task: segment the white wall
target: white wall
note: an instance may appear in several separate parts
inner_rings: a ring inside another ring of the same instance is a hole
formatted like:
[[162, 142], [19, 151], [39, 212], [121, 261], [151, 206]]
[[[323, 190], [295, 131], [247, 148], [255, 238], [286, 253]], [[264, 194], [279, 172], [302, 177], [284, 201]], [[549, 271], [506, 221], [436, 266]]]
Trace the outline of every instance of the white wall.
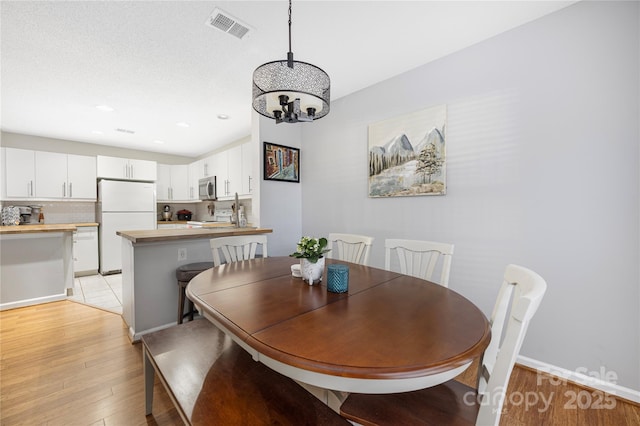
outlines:
[[67, 153], [91, 156], [102, 155], [155, 161], [165, 164], [187, 164], [196, 160], [188, 157], [122, 148], [96, 144], [85, 143], [74, 141], [1, 131], [0, 134], [0, 145], [4, 147], [8, 147], [41, 151]]
[[[520, 354], [573, 371], [581, 367], [591, 371], [615, 371], [619, 385], [640, 390], [639, 197], [639, 92], [639, 2], [581, 2], [549, 16], [334, 102], [327, 118], [303, 126], [301, 158], [302, 204], [302, 230], [305, 235], [326, 236], [330, 231], [367, 234], [376, 237], [370, 264], [384, 267], [384, 238], [393, 237], [453, 242], [456, 246], [449, 285], [490, 313], [505, 266], [510, 262], [530, 267], [546, 278], [549, 288]], [[447, 196], [375, 199], [367, 197], [367, 126], [371, 123], [443, 103], [448, 106], [447, 141]], [[275, 198], [281, 188], [295, 193], [290, 199], [274, 200], [274, 209], [262, 209], [263, 218], [280, 219], [274, 238], [286, 223], [277, 213], [284, 207], [295, 231], [296, 188], [290, 184], [262, 184]], [[296, 236], [288, 235], [287, 248], [292, 251]], [[265, 140], [287, 144], [279, 134]]]

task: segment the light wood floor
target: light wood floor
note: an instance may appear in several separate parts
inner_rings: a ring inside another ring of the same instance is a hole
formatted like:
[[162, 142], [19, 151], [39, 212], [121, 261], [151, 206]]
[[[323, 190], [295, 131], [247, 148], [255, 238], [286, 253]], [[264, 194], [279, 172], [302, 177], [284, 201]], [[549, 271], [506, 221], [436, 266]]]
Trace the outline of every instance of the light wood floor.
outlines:
[[[181, 420], [160, 383], [156, 381], [153, 416], [145, 417], [141, 347], [128, 341], [126, 328], [119, 315], [72, 302], [64, 301], [0, 312], [0, 425], [6, 425], [180, 425]], [[579, 408], [578, 404], [585, 405], [587, 399], [585, 395], [571, 407], [571, 395], [589, 392], [593, 407], [598, 395], [573, 385], [550, 385], [547, 379], [538, 387], [536, 373], [516, 366], [509, 387], [509, 398], [502, 418], [501, 425], [640, 425], [640, 407], [620, 400], [601, 399], [603, 406], [616, 405], [611, 409]], [[534, 393], [552, 402], [545, 411], [545, 404], [540, 400], [534, 405], [518, 404], [517, 394], [527, 396], [532, 402]], [[462, 376], [460, 381], [473, 383], [474, 379], [471, 373]]]

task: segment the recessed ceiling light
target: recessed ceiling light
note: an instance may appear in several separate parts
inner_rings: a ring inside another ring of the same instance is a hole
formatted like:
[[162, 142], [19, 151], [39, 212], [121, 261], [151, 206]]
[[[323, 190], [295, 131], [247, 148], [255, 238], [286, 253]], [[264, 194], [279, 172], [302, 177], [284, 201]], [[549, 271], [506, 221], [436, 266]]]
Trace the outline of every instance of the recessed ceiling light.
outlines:
[[154, 140], [153, 142], [156, 144], [163, 144], [166, 142], [159, 140]]
[[107, 105], [100, 105], [96, 106], [96, 109], [106, 112], [110, 112], [114, 111], [114, 108]]
[[184, 122], [179, 122], [175, 124], [177, 125], [176, 126], [182, 127], [184, 128], [188, 128], [191, 126], [188, 123]]
[[224, 114], [218, 114], [217, 117], [218, 119], [222, 120], [226, 120], [230, 117], [228, 115]]
[[97, 130], [94, 130], [90, 133], [97, 135], [102, 135], [105, 134], [101, 131]]

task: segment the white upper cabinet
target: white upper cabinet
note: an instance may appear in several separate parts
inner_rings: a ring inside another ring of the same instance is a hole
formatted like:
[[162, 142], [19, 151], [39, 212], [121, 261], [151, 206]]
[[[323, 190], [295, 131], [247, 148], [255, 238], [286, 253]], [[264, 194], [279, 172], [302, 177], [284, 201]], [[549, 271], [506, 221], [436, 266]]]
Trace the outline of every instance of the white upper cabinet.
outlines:
[[190, 199], [188, 165], [171, 165], [171, 180], [172, 196], [172, 200], [181, 200], [186, 201]]
[[250, 195], [253, 193], [255, 185], [253, 173], [253, 153], [250, 141], [241, 145], [242, 149], [242, 165], [241, 163], [242, 174], [241, 193], [245, 195]]
[[214, 155], [205, 158], [199, 161], [199, 170], [198, 174], [202, 174], [200, 178], [210, 177], [208, 176], [213, 176], [217, 173], [214, 169], [216, 160]]
[[190, 200], [199, 200], [198, 185], [200, 179], [212, 176], [216, 176], [216, 194], [218, 198], [230, 200], [234, 198], [236, 193], [243, 196], [251, 195], [255, 186], [253, 179], [253, 153], [251, 149], [251, 142], [247, 142], [192, 163], [188, 167], [188, 195]]
[[223, 198], [229, 196], [228, 183], [228, 169], [227, 160], [228, 156], [227, 151], [224, 151], [214, 155], [212, 165], [213, 166], [212, 175], [216, 176], [216, 196], [219, 198]]
[[157, 164], [157, 179], [156, 183], [157, 191], [157, 201], [189, 201], [191, 198], [190, 194], [189, 169], [189, 165], [171, 165]]
[[3, 177], [6, 183], [6, 188], [2, 198], [9, 199], [18, 199], [22, 198], [37, 199], [69, 199], [95, 201], [97, 197], [96, 180], [96, 157], [48, 152], [6, 148], [5, 153], [5, 164]]
[[[0, 199], [5, 199], [6, 197], [6, 186], [5, 173], [1, 172], [0, 173]], [[4, 147], [0, 147], [0, 169], [4, 171], [6, 169], [6, 165], [5, 160], [6, 150]]]
[[73, 155], [69, 154], [67, 157], [67, 178], [69, 185], [69, 198], [76, 199], [88, 199], [97, 200], [97, 186], [96, 182], [97, 172], [96, 158], [92, 156]]
[[164, 164], [157, 164], [156, 190], [157, 194], [157, 201], [166, 201], [171, 200], [171, 166]]
[[6, 196], [8, 199], [19, 198], [31, 198], [35, 197], [35, 152], [31, 150], [26, 150], [11, 148], [6, 148], [5, 153], [5, 165], [4, 169], [5, 173], [4, 177], [6, 184]]
[[97, 196], [96, 177], [96, 157], [36, 151], [35, 155], [36, 173], [36, 186], [35, 197], [40, 198], [58, 198], [78, 200], [96, 200]]
[[195, 200], [199, 200], [199, 180], [204, 177], [203, 170], [202, 160], [199, 160], [188, 165], [189, 193], [189, 199], [193, 201]]
[[228, 196], [235, 196], [235, 193], [242, 194], [242, 146], [240, 145], [227, 150], [227, 182]]
[[68, 195], [67, 180], [67, 154], [47, 152], [35, 152], [35, 158], [37, 166], [36, 171], [36, 189], [35, 196], [43, 198], [64, 198]]
[[97, 156], [97, 178], [103, 178], [125, 180], [148, 181], [155, 181], [157, 177], [157, 165], [155, 161], [129, 159], [125, 158], [104, 156]]
[[214, 168], [216, 177], [217, 197], [234, 197], [237, 192], [239, 195], [244, 194], [242, 188], [242, 180], [243, 176], [242, 167], [242, 146], [238, 145], [216, 155], [216, 160]]

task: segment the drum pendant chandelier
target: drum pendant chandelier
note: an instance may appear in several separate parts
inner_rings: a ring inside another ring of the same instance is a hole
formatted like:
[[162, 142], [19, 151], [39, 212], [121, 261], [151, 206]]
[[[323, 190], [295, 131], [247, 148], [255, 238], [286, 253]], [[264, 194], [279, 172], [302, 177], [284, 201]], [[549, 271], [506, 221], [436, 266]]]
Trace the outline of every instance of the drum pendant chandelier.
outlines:
[[308, 63], [293, 60], [293, 55], [291, 47], [291, 0], [289, 0], [289, 50], [287, 54], [287, 59], [268, 62], [258, 67], [253, 74], [253, 108], [260, 114], [269, 118], [275, 119], [277, 123], [285, 122], [289, 123], [308, 122], [321, 118], [329, 113], [330, 105], [330, 79], [327, 73], [318, 67]]

